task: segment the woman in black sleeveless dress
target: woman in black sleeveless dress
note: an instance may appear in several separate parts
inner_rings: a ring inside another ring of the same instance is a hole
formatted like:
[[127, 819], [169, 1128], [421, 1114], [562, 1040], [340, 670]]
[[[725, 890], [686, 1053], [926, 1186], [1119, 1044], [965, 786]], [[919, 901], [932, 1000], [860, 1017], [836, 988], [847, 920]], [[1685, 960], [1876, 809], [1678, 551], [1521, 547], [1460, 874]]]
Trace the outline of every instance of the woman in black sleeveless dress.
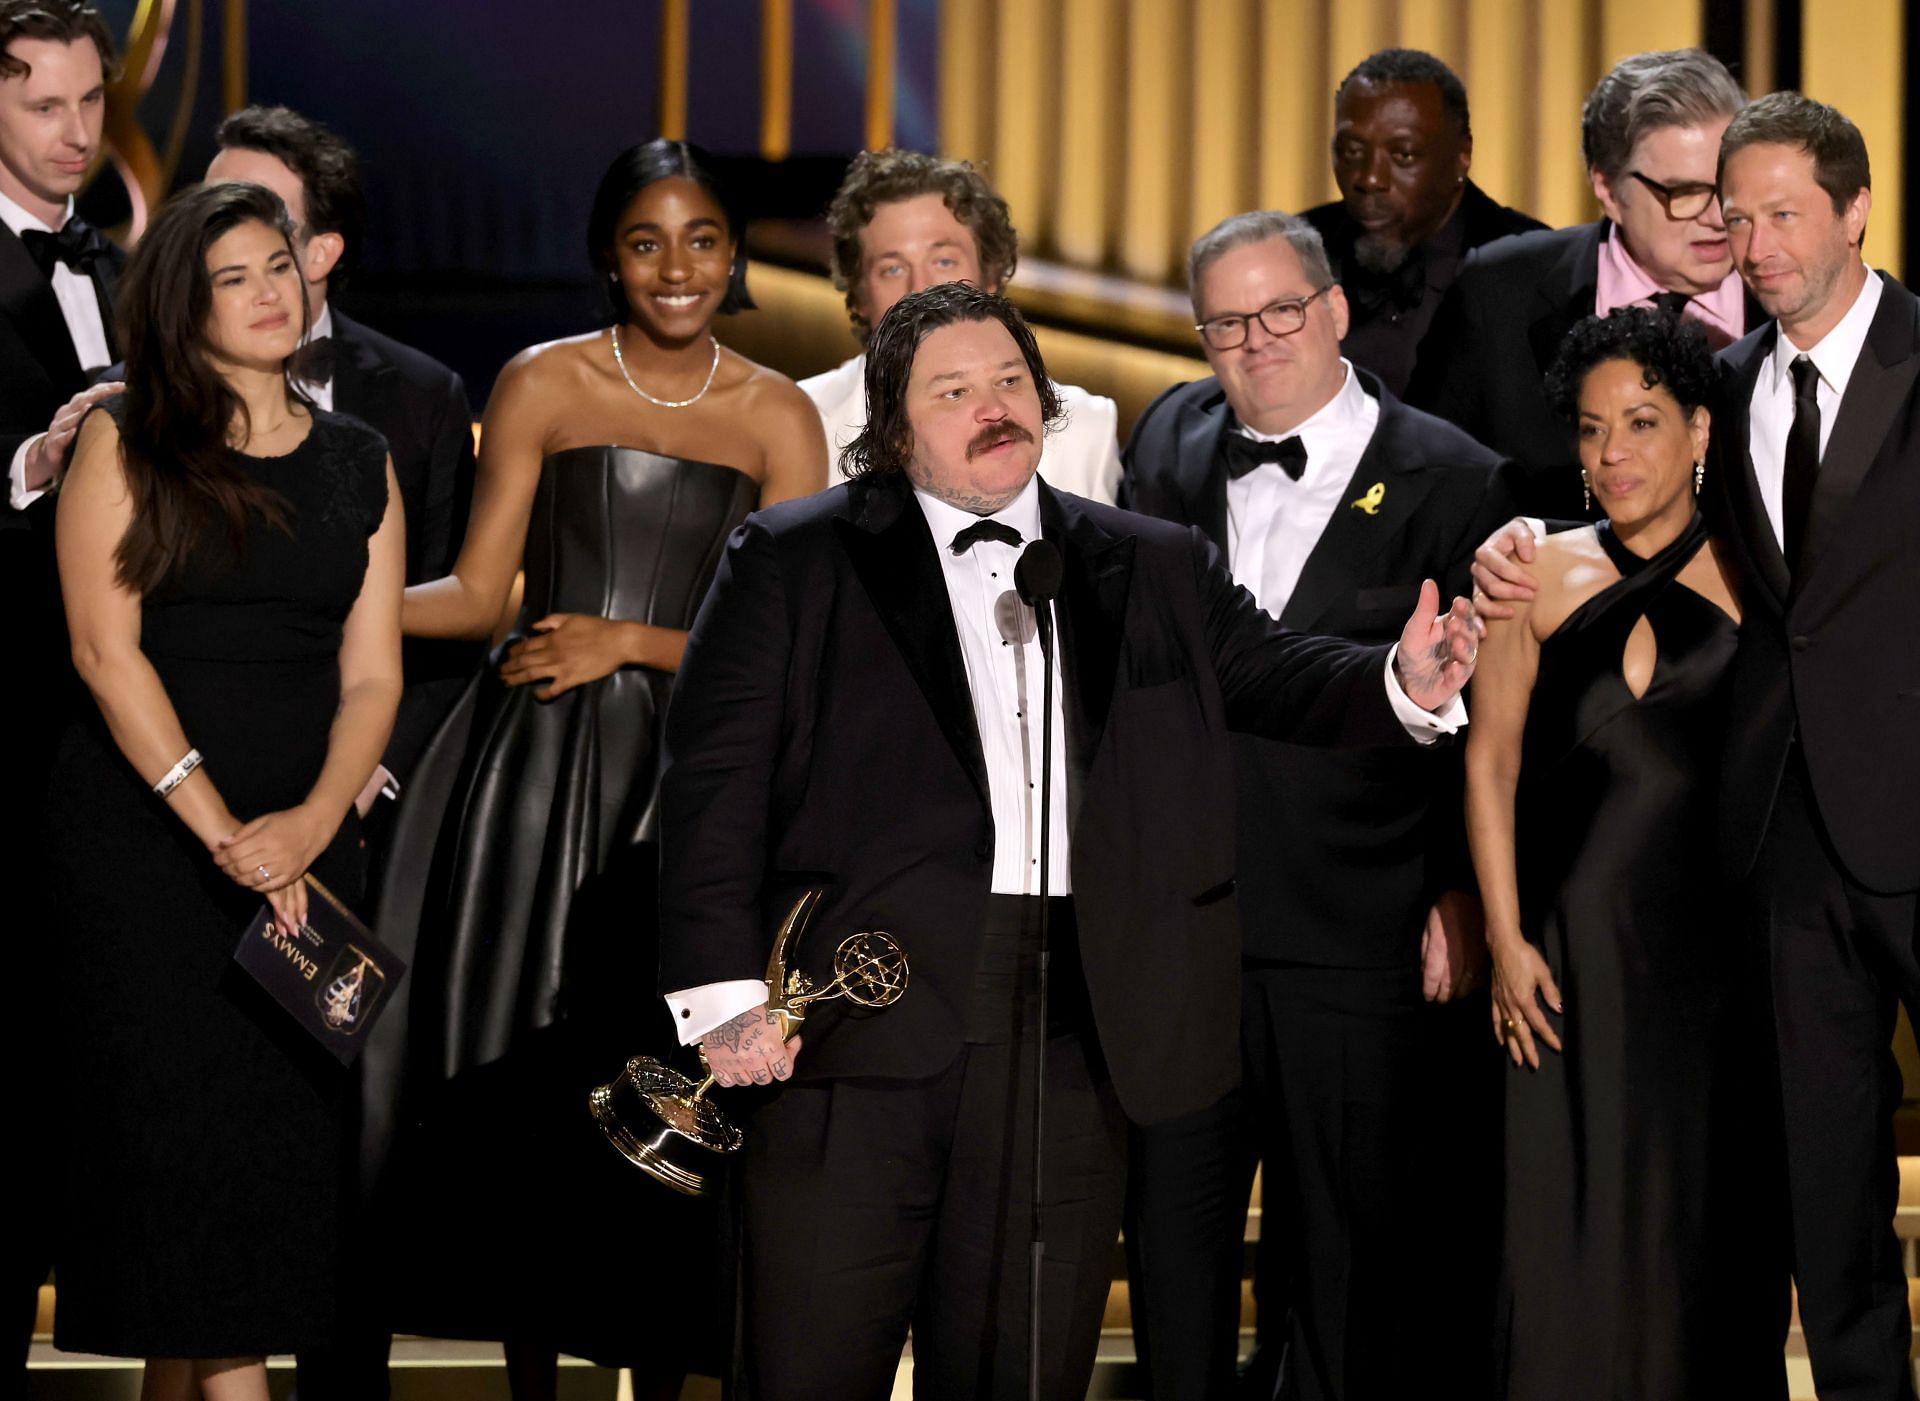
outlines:
[[748, 307], [738, 216], [694, 147], [659, 140], [622, 153], [603, 179], [588, 226], [588, 248], [616, 315], [608, 329], [526, 350], [504, 369], [487, 407], [473, 520], [452, 576], [408, 590], [404, 625], [411, 636], [489, 636], [500, 623], [516, 571], [524, 571], [524, 596], [504, 643], [436, 737], [400, 805], [391, 871], [379, 903], [383, 929], [419, 928], [410, 1016], [411, 1114], [421, 1125], [400, 1150], [414, 1277], [405, 1283], [402, 1322], [439, 1334], [504, 1340], [517, 1396], [551, 1395], [557, 1350], [635, 1369], [640, 1384], [670, 1393], [729, 1310], [703, 1282], [712, 1263], [711, 1220], [625, 1164], [598, 1135], [585, 1096], [638, 1051], [675, 1044], [654, 984], [655, 792], [663, 711], [685, 638], [731, 531], [752, 508], [823, 488], [827, 455], [817, 413], [794, 383], [721, 348], [711, 332], [715, 315]]
[[266, 1401], [265, 1355], [330, 1343], [339, 1299], [339, 1267], [356, 1225], [340, 1217], [342, 1069], [231, 962], [236, 942], [265, 899], [290, 923], [303, 914], [308, 870], [348, 901], [358, 896], [364, 866], [351, 804], [380, 758], [399, 700], [402, 533], [384, 442], [363, 424], [316, 410], [291, 389], [285, 368], [306, 327], [304, 294], [281, 201], [260, 186], [227, 183], [189, 191], [163, 207], [133, 256], [122, 286], [128, 388], [85, 423], [58, 510], [58, 556], [78, 668], [98, 706], [60, 737], [45, 827], [54, 940], [63, 963], [64, 1213], [58, 1257], [56, 1342], [61, 1348], [150, 1358], [143, 1397]]
[[1711, 361], [1696, 327], [1650, 310], [1631, 309], [1583, 322], [1570, 333], [1551, 382], [1563, 409], [1576, 418], [1584, 477], [1608, 519], [1541, 542], [1538, 596], [1511, 621], [1492, 623], [1480, 657], [1467, 759], [1470, 829], [1494, 962], [1494, 1033], [1514, 1064], [1507, 1087], [1505, 1253], [1495, 1353], [1501, 1396], [1527, 1401], [1676, 1401], [1710, 1395], [1766, 1395], [1743, 1387], [1770, 1363], [1735, 1335], [1739, 1236], [1722, 1225], [1740, 1167], [1727, 1153], [1737, 1076], [1728, 1073], [1736, 947], [1715, 857], [1714, 790], [1738, 620], [1738, 599], [1694, 503], [1707, 441]]

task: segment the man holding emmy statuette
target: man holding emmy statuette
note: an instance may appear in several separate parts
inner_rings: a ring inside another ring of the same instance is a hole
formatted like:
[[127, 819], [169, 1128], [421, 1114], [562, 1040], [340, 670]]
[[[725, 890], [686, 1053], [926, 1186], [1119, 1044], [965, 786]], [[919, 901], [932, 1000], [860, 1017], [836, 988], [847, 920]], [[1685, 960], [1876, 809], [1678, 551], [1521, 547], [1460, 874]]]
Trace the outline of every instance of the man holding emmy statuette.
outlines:
[[[911, 1328], [917, 1398], [1085, 1395], [1123, 1206], [1127, 1124], [1166, 1120], [1218, 1100], [1239, 1072], [1231, 729], [1354, 747], [1430, 742], [1465, 721], [1457, 694], [1471, 673], [1480, 626], [1463, 599], [1443, 615], [1430, 582], [1396, 648], [1370, 648], [1284, 629], [1236, 585], [1204, 535], [1059, 493], [1034, 479], [1044, 434], [1059, 424], [1059, 404], [1031, 333], [1008, 301], [962, 283], [910, 294], [884, 316], [868, 348], [866, 427], [850, 449], [848, 484], [754, 514], [736, 532], [691, 635], [669, 717], [663, 786], [662, 987], [684, 1043], [698, 1042], [719, 1086], [761, 1086], [723, 1098], [742, 1131], [744, 1357], [757, 1401], [888, 1397]], [[761, 975], [797, 896], [824, 889], [793, 964], [815, 987], [831, 985], [846, 936], [884, 931], [911, 965], [911, 987], [895, 1000], [819, 999], [794, 1037]], [[1044, 1065], [1043, 1157], [1035, 1153], [1036, 1072]], [[1039, 1320], [1036, 1377], [1027, 1375], [1033, 1305]], [[1031, 1255], [1043, 1254], [1038, 1299], [1028, 1290]]]

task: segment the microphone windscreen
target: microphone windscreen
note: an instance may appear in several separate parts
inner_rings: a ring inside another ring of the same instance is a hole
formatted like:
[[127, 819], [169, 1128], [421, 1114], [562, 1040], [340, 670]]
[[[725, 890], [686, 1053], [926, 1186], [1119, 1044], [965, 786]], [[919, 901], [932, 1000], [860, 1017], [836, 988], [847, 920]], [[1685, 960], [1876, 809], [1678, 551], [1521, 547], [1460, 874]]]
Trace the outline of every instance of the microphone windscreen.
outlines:
[[1057, 596], [1063, 577], [1063, 559], [1057, 547], [1043, 539], [1036, 539], [1025, 547], [1015, 566], [1015, 585], [1022, 600], [1030, 606], [1036, 606]]

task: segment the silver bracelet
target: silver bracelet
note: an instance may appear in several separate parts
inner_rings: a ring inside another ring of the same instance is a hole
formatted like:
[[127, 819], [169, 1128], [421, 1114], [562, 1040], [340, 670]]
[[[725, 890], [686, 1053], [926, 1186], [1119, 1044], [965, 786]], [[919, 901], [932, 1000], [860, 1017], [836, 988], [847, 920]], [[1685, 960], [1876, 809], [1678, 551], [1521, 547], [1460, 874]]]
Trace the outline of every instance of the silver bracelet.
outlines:
[[198, 749], [190, 749], [160, 780], [153, 785], [152, 791], [163, 800], [202, 764], [202, 757]]

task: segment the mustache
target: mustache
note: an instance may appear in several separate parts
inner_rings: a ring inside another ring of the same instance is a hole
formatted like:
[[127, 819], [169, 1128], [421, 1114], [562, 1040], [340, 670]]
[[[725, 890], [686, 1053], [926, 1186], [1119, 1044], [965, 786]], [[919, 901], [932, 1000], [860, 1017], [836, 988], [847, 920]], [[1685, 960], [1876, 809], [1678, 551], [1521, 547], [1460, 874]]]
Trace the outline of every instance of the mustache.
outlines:
[[1007, 421], [982, 429], [968, 444], [965, 456], [969, 459], [1003, 442], [1030, 443], [1034, 441], [1033, 434], [1022, 425], [1012, 420]]

